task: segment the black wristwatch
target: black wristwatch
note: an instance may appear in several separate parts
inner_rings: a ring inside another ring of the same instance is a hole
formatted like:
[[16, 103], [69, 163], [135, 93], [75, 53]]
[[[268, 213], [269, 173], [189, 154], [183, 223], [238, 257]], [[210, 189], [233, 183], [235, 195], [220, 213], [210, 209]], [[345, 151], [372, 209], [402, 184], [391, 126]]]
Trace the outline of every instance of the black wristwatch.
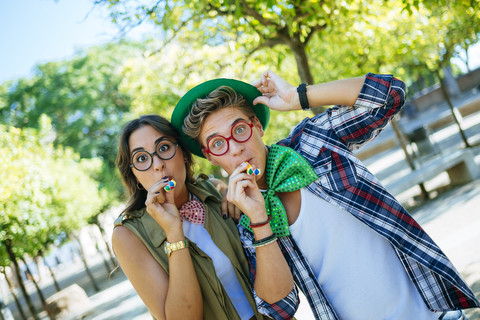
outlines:
[[297, 91], [299, 95], [299, 99], [302, 110], [307, 111], [311, 109], [309, 104], [306, 92], [307, 91], [306, 88], [308, 84], [304, 83], [302, 83], [297, 87]]

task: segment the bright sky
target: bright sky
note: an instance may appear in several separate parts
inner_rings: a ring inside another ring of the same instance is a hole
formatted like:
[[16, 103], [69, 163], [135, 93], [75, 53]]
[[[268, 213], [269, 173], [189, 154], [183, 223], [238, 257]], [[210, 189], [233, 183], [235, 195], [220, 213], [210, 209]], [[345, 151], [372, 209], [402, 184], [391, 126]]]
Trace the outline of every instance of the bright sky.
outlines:
[[[77, 50], [104, 43], [114, 39], [117, 33], [116, 26], [111, 23], [107, 12], [101, 8], [92, 6], [93, 0], [0, 0], [0, 83], [7, 80], [30, 76], [35, 64], [71, 58]], [[480, 44], [470, 50], [471, 68], [474, 69], [480, 66]], [[129, 36], [139, 39], [148, 28], [134, 30]], [[460, 67], [465, 67], [460, 62]]]
[[[51, 61], [67, 59], [73, 56], [77, 50], [104, 43], [114, 39], [117, 34], [117, 28], [110, 20], [107, 12], [101, 8], [93, 6], [93, 0], [0, 0], [0, 82], [21, 77], [28, 77], [36, 64]], [[142, 30], [136, 30], [132, 37], [140, 37]]]

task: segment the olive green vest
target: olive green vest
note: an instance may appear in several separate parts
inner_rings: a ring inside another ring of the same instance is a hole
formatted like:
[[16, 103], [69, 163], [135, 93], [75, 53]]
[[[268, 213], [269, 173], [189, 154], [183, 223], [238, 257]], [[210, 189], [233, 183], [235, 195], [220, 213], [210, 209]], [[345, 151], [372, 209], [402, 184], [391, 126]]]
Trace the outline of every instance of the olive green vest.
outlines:
[[[232, 219], [223, 220], [221, 213], [221, 195], [209, 180], [199, 180], [195, 183], [187, 185], [187, 189], [202, 201], [206, 209], [205, 227], [217, 247], [229, 258], [236, 273], [237, 278], [255, 314], [255, 319], [268, 319], [258, 313], [252, 293], [252, 289], [249, 279], [249, 269], [239, 237], [237, 229]], [[238, 315], [225, 290], [217, 277], [212, 260], [193, 242], [187, 239], [193, 263], [202, 292], [204, 319], [225, 319], [240, 320]], [[122, 225], [126, 227], [141, 239], [152, 255], [167, 273], [169, 272], [168, 258], [164, 251], [163, 246], [166, 240], [166, 236], [163, 230], [143, 208], [142, 210], [120, 215], [115, 222], [115, 226]]]

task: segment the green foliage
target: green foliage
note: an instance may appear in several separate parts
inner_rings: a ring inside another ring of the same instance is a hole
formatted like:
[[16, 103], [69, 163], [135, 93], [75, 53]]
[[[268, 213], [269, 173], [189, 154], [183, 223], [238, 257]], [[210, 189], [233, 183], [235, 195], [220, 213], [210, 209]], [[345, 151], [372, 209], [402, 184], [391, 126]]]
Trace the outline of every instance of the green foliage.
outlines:
[[[98, 183], [91, 178], [88, 171], [99, 171], [101, 162], [97, 159], [87, 160], [80, 160], [79, 155], [75, 153], [69, 148], [54, 148], [51, 142], [53, 133], [49, 119], [45, 116], [40, 116], [40, 129], [26, 128], [22, 129], [0, 125], [0, 241], [10, 240], [17, 258], [27, 254], [34, 256], [48, 244], [52, 242], [62, 233], [68, 233], [81, 227], [91, 215], [97, 213], [101, 205], [102, 200], [98, 190]], [[9, 263], [3, 244], [0, 248], [0, 264], [4, 266]]]
[[431, 85], [438, 81], [433, 72], [449, 65], [451, 57], [460, 49], [464, 49], [477, 42], [480, 29], [478, 1], [449, 2], [447, 6], [433, 6], [430, 2], [420, 1], [411, 2], [410, 10], [406, 10], [404, 4], [409, 1], [377, 1], [366, 2], [361, 10], [362, 20], [352, 17], [351, 21], [346, 20], [311, 41], [309, 49], [312, 71], [318, 78], [319, 82], [334, 80], [339, 78], [362, 75], [369, 71], [395, 74], [410, 86], [414, 84], [420, 89]]
[[[261, 62], [276, 70], [287, 70], [291, 75], [296, 66], [299, 79], [309, 82], [308, 73], [312, 73], [315, 83], [364, 74], [369, 71], [394, 73], [409, 83], [422, 82], [427, 85], [434, 80], [430, 73], [446, 66], [457, 50], [464, 49], [477, 42], [480, 29], [480, 0], [441, 1], [421, 0], [404, 0], [344, 1], [336, 0], [300, 2], [296, 1], [268, 1], [240, 0], [227, 2], [218, 0], [214, 1], [195, 0], [191, 1], [160, 1], [100, 0], [95, 3], [108, 5], [114, 21], [126, 28], [148, 21], [155, 23], [168, 41], [174, 38], [180, 42], [206, 44], [213, 47], [221, 44], [233, 46], [244, 58], [245, 63]], [[189, 56], [197, 52], [184, 52]]]
[[103, 168], [97, 177], [101, 183], [101, 188], [107, 189], [112, 196], [106, 199], [113, 199], [121, 188], [113, 169], [118, 135], [123, 118], [128, 114], [131, 98], [120, 90], [124, 75], [124, 62], [141, 54], [140, 45], [132, 43], [121, 43], [119, 44], [110, 44], [100, 47], [95, 47], [84, 53], [79, 53], [72, 59], [67, 61], [51, 62], [37, 66], [36, 75], [30, 79], [19, 79], [18, 81], [5, 83], [0, 91], [0, 117], [4, 123], [21, 128], [38, 128], [41, 115], [48, 114], [52, 121], [55, 133], [54, 145], [59, 146], [70, 146], [83, 158], [99, 158], [103, 160]]

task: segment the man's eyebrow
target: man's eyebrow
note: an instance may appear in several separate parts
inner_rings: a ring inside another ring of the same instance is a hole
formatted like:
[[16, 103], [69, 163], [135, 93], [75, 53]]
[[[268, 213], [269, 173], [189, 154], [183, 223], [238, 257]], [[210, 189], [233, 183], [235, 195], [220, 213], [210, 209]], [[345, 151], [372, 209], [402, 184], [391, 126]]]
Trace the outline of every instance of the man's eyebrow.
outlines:
[[[215, 136], [219, 135], [218, 132], [215, 132], [206, 137], [206, 145], [210, 139]], [[232, 127], [237, 123], [240, 121], [248, 121], [248, 120], [241, 118], [237, 118], [237, 119], [233, 121], [231, 125]]]
[[[155, 140], [154, 145], [155, 145], [160, 141], [165, 139], [169, 139], [168, 138], [167, 136], [163, 136], [159, 137], [159, 138]], [[131, 152], [132, 156], [136, 151], [145, 150], [145, 148], [143, 147], [138, 147], [134, 149]]]

